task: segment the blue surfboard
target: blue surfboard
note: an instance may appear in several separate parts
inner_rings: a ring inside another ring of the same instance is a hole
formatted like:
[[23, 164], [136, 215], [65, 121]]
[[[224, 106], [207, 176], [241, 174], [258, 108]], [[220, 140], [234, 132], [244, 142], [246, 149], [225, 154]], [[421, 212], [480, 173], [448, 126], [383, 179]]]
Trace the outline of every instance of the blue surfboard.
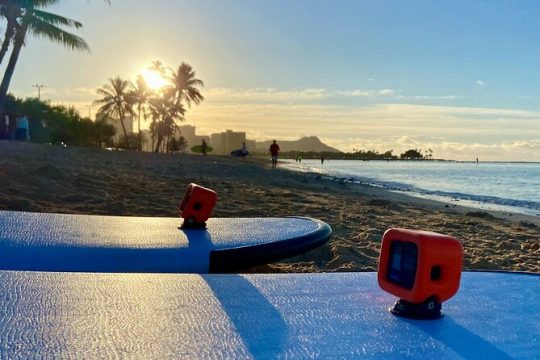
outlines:
[[387, 309], [397, 299], [379, 289], [375, 273], [240, 275], [56, 273], [0, 271], [0, 359], [55, 358], [97, 358], [186, 359], [209, 358], [250, 359], [363, 359], [538, 359], [540, 346], [540, 276], [493, 273], [463, 273], [460, 289], [456, 296], [444, 304], [444, 317], [437, 320], [411, 320], [394, 316]]
[[0, 211], [0, 270], [67, 271], [90, 272], [151, 272], [202, 273], [231, 271], [275, 261], [305, 252], [325, 243], [331, 235], [331, 228], [324, 222], [314, 219], [302, 217], [267, 218], [213, 218], [208, 221], [206, 229], [179, 229], [183, 219], [172, 218], [101, 216]]

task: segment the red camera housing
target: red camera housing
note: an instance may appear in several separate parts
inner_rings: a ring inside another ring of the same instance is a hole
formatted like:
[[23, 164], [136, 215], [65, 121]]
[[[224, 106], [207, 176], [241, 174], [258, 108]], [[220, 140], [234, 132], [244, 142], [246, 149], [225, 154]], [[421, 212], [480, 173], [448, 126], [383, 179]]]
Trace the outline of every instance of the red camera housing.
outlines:
[[[455, 295], [459, 288], [463, 259], [463, 249], [461, 243], [456, 238], [438, 233], [395, 228], [386, 231], [383, 236], [378, 269], [378, 283], [382, 289], [400, 298], [392, 312], [399, 311], [398, 304], [425, 307], [429, 310], [437, 310], [440, 316], [441, 303]], [[416, 307], [413, 312], [422, 311]], [[403, 315], [409, 317], [416, 317], [412, 316]]]
[[183, 227], [206, 227], [206, 222], [210, 217], [217, 201], [217, 193], [210, 189], [191, 183], [187, 188], [183, 198], [179, 206], [179, 216], [184, 219]]

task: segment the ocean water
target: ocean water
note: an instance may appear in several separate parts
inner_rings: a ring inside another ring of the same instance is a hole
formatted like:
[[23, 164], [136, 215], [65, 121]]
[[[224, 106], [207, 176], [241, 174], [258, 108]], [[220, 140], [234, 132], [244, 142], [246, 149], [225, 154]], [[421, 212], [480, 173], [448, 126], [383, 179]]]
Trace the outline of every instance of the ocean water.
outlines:
[[452, 204], [466, 205], [480, 209], [506, 211], [540, 216], [540, 163], [524, 163], [482, 162], [478, 164], [469, 162], [407, 161], [377, 161], [331, 160], [321, 164], [320, 160], [304, 160], [300, 163], [290, 160], [285, 160], [282, 166], [292, 170], [317, 173], [342, 181], [367, 184], [420, 197], [429, 198]]

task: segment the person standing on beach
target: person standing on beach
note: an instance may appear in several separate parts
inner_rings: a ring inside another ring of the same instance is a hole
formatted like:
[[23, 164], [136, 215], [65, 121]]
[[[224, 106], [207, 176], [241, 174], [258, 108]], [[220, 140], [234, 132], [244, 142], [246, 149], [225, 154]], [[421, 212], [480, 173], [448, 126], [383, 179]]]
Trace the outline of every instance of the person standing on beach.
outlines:
[[249, 153], [247, 149], [246, 143], [244, 141], [242, 144], [241, 151], [241, 155], [243, 156], [247, 156]]
[[207, 148], [208, 146], [205, 140], [205, 139], [202, 140], [201, 151], [203, 155], [207, 155]]
[[269, 150], [271, 154], [272, 160], [272, 168], [276, 168], [277, 164], [278, 155], [280, 150], [279, 146], [276, 142], [276, 140], [273, 140], [273, 142], [271, 145]]
[[0, 132], [0, 139], [6, 139], [10, 138], [9, 133], [10, 133], [9, 128], [10, 130], [10, 126], [9, 115], [6, 114], [5, 117], [4, 122], [5, 120], [5, 130], [1, 131]]
[[29, 129], [29, 122], [26, 114], [16, 118], [16, 123], [15, 140], [22, 141], [28, 141], [30, 140]]

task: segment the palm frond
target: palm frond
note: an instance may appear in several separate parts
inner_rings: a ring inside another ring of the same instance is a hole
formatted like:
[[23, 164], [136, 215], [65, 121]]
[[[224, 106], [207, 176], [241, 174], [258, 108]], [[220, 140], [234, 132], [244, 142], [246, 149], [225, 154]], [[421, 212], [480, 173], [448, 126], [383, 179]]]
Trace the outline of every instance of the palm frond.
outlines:
[[63, 45], [67, 48], [73, 50], [78, 50], [89, 51], [89, 47], [85, 40], [80, 37], [65, 31], [38, 18], [35, 18], [29, 23], [28, 28], [35, 36], [47, 38], [53, 41]]
[[78, 29], [83, 26], [81, 22], [68, 18], [40, 10], [32, 10], [34, 17], [49, 24], [54, 25], [62, 25], [70, 27], [74, 27]]
[[31, 6], [35, 8], [44, 8], [55, 4], [60, 2], [60, 0], [25, 0], [21, 1], [19, 0], [19, 3], [24, 7], [29, 7]]
[[104, 87], [96, 90], [96, 93], [105, 97], [113, 97], [115, 96], [113, 92], [105, 87]]

